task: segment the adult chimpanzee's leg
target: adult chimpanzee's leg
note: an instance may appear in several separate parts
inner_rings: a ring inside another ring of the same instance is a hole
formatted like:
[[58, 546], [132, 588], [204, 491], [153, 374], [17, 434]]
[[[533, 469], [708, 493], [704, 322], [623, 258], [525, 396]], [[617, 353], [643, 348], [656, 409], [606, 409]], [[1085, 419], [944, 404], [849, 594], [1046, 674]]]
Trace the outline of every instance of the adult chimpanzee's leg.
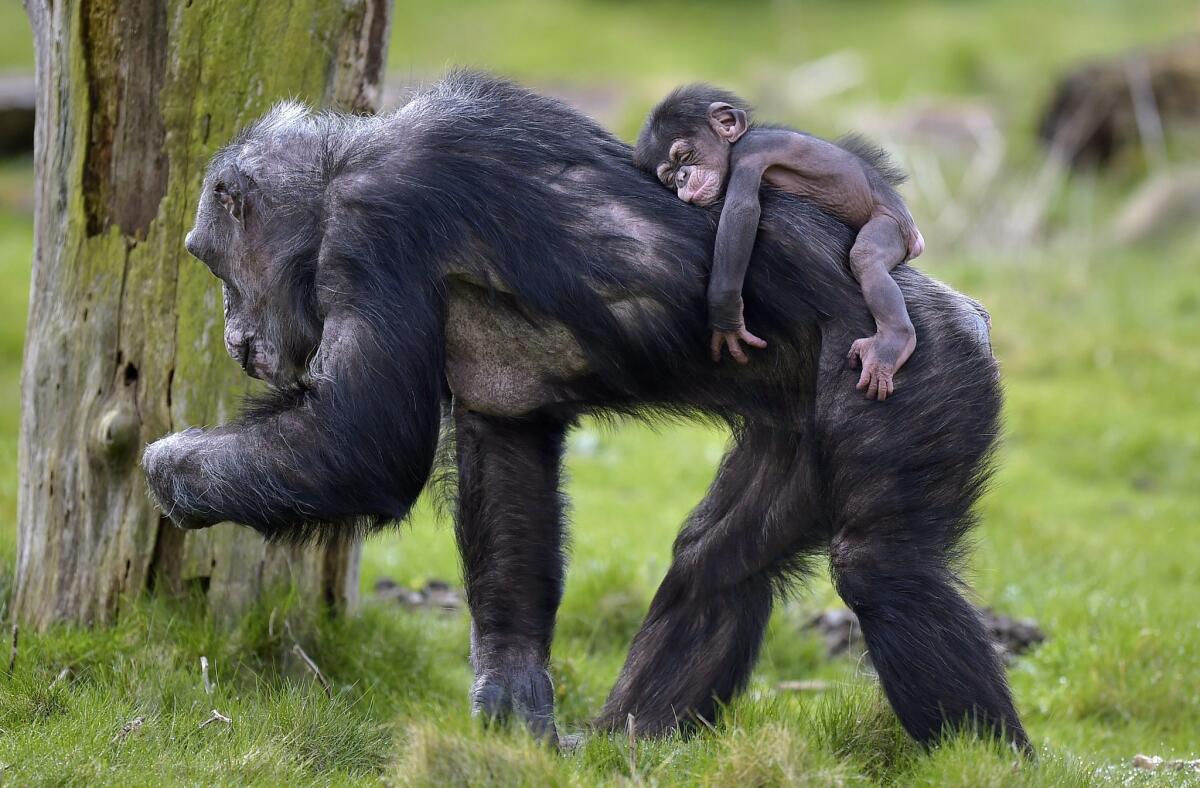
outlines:
[[1026, 751], [1030, 745], [1016, 711], [998, 657], [977, 612], [960, 594], [961, 582], [933, 551], [921, 551], [919, 536], [905, 546], [892, 539], [878, 540], [865, 533], [846, 530], [835, 536], [831, 549], [832, 572], [839, 593], [858, 616], [872, 662], [887, 696], [903, 726], [918, 741], [929, 746], [949, 729], [964, 728], [984, 733], [999, 734]]
[[[972, 524], [971, 507], [980, 490], [998, 406], [991, 378], [977, 376], [959, 382], [955, 392], [960, 414], [936, 424], [924, 416], [937, 392], [920, 390], [885, 404], [839, 399], [827, 391], [819, 392], [818, 414], [828, 416], [819, 435], [831, 467], [825, 480], [833, 528], [830, 550], [831, 572], [839, 593], [859, 618], [870, 656], [888, 698], [904, 728], [918, 741], [929, 746], [950, 729], [966, 729], [1002, 735], [1025, 750], [1029, 742], [1015, 709], [1002, 667], [978, 614], [962, 595], [962, 584], [952, 569], [960, 544]], [[887, 457], [890, 464], [882, 473], [880, 457]], [[840, 366], [840, 358], [828, 362]]]
[[773, 593], [806, 568], [806, 555], [826, 543], [828, 532], [820, 522], [810, 443], [797, 434], [749, 424], [726, 457], [708, 493], [676, 540], [673, 563], [660, 587], [597, 725], [608, 729], [623, 729], [632, 713], [638, 734], [656, 734], [701, 718], [712, 721], [718, 702], [725, 702], [746, 684], [757, 656], [772, 607]]
[[999, 659], [975, 610], [963, 596], [963, 585], [952, 570], [973, 520], [971, 511], [986, 479], [987, 455], [994, 441], [1000, 402], [990, 361], [990, 348], [966, 331], [959, 337], [925, 326], [921, 357], [913, 356], [910, 373], [921, 378], [919, 385], [883, 404], [844, 396], [854, 377], [836, 351], [844, 337], [826, 337], [817, 402], [817, 442], [822, 446], [822, 481], [832, 523], [830, 554], [832, 575], [838, 591], [859, 618], [872, 661], [887, 696], [904, 728], [926, 746], [950, 730], [965, 729], [1003, 736], [1024, 749], [1029, 743], [1016, 711]]
[[457, 444], [458, 486], [456, 534], [463, 561], [467, 597], [473, 620], [471, 656], [476, 675], [472, 698], [474, 712], [499, 719], [515, 711], [537, 736], [552, 738], [556, 735], [553, 714], [553, 688], [546, 668], [563, 582], [563, 506], [559, 491], [564, 424], [545, 417], [513, 419], [491, 417], [459, 409], [455, 412]]

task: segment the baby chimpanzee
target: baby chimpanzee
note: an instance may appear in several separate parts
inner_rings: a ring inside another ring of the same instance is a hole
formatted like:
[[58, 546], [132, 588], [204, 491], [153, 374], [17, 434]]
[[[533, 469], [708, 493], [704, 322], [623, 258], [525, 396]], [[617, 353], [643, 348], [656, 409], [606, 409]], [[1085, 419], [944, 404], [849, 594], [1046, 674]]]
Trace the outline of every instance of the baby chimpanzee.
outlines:
[[761, 183], [804, 197], [858, 231], [849, 261], [876, 324], [876, 335], [854, 341], [848, 355], [851, 364], [863, 364], [858, 387], [869, 398], [886, 399], [894, 390], [893, 374], [910, 358], [917, 341], [900, 289], [889, 273], [897, 264], [921, 255], [925, 244], [906, 205], [892, 186], [904, 179], [879, 150], [854, 136], [835, 144], [788, 128], [750, 126], [746, 103], [733, 94], [698, 83], [677, 89], [652, 110], [636, 144], [635, 161], [688, 203], [708, 206], [725, 192], [708, 292], [713, 358], [718, 362], [724, 344], [738, 363], [748, 362], [739, 340], [761, 349], [767, 343], [745, 329], [742, 311], [742, 286], [758, 228], [760, 212], [759, 191]]

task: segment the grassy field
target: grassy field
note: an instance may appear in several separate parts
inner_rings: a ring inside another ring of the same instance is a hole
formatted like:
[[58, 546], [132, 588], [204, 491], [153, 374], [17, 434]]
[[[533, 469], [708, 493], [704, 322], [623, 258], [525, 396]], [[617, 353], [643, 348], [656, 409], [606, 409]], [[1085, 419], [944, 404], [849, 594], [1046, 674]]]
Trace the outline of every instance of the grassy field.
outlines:
[[[1006, 390], [1005, 432], [996, 483], [985, 499], [970, 575], [978, 601], [1039, 622], [1049, 639], [1009, 671], [1018, 704], [1042, 757], [1030, 766], [977, 742], [955, 740], [926, 755], [904, 737], [866, 670], [853, 661], [827, 661], [816, 638], [800, 629], [809, 612], [838, 603], [824, 575], [777, 612], [750, 691], [733, 703], [714, 730], [630, 747], [623, 737], [595, 736], [566, 756], [548, 752], [516, 730], [482, 730], [468, 715], [467, 619], [368, 601], [358, 617], [299, 625], [295, 635], [333, 684], [329, 698], [289, 653], [293, 639], [280, 630], [294, 603], [285, 595], [266, 600], [231, 632], [217, 628], [194, 601], [147, 601], [132, 607], [114, 629], [25, 635], [14, 674], [0, 679], [0, 781], [16, 784], [348, 784], [353, 783], [587, 785], [592, 783], [998, 785], [1183, 784], [1185, 776], [1139, 774], [1128, 766], [1135, 753], [1200, 758], [1200, 238], [1186, 231], [1149, 247], [1115, 250], [1091, 232], [1063, 223], [1046, 243], [1020, 254], [965, 257], [938, 252], [936, 237], [919, 267], [982, 300], [992, 311]], [[421, 76], [453, 63], [484, 65], [539, 83], [606, 80], [629, 94], [627, 137], [653, 95], [676, 80], [704, 76], [752, 89], [767, 74], [846, 47], [860, 51], [869, 69], [863, 85], [838, 101], [900, 103], [925, 95], [987, 97], [1011, 113], [1018, 148], [1054, 69], [1077, 58], [1172, 35], [1200, 21], [1193, 3], [826, 3], [698, 4], [520, 0], [509, 8], [468, 0], [437, 14], [401, 0], [393, 26], [392, 67]], [[678, 524], [703, 493], [726, 439], [708, 426], [627, 424], [614, 429], [587, 425], [572, 439], [569, 464], [574, 505], [572, 562], [553, 657], [561, 725], [577, 731], [600, 707], [667, 562]], [[29, 161], [0, 165], [0, 495], [0, 593], [11, 584], [19, 372], [30, 250]], [[427, 505], [404, 528], [370, 540], [364, 561], [364, 591], [384, 576], [414, 588], [431, 579], [459, 580], [449, 525]], [[17, 10], [0, 6], [0, 65], [26, 65], [29, 54]], [[1104, 226], [1119, 182], [1065, 186], [1065, 201], [1098, 184], [1087, 224]], [[815, 678], [830, 682], [824, 693], [778, 693], [778, 681]], [[201, 682], [199, 655], [211, 660], [211, 696]], [[233, 721], [204, 725], [214, 707]], [[1115, 182], [1137, 179], [1137, 169], [1112, 176]]]

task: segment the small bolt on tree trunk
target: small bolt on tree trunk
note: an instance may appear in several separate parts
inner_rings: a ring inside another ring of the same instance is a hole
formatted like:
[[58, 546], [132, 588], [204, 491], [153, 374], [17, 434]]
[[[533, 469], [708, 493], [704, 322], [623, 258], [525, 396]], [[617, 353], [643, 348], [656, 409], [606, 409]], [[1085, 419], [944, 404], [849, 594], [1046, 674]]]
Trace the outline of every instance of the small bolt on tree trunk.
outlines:
[[351, 545], [304, 549], [266, 545], [250, 530], [225, 524], [196, 534], [178, 531], [150, 503], [138, 462], [144, 444], [171, 431], [228, 420], [249, 385], [223, 351], [220, 285], [183, 247], [207, 159], [241, 127], [285, 96], [361, 113], [375, 108], [385, 53], [390, 0], [26, 0], [37, 56], [35, 251], [22, 383], [17, 575], [13, 609], [17, 620], [40, 628], [56, 621], [104, 623], [117, 617], [122, 603], [149, 589], [203, 588], [214, 613], [231, 616], [272, 584], [291, 581], [302, 597], [347, 607], [357, 592], [358, 547]]

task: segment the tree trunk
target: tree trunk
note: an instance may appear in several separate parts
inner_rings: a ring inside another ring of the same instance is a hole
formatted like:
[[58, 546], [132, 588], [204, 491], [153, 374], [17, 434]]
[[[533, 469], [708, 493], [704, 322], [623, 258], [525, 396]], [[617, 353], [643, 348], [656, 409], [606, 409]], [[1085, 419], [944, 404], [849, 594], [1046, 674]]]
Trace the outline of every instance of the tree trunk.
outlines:
[[35, 252], [23, 372], [15, 616], [39, 628], [59, 619], [96, 624], [114, 619], [123, 603], [149, 589], [203, 588], [214, 612], [228, 617], [270, 585], [291, 580], [303, 598], [349, 606], [357, 592], [357, 547], [305, 550], [266, 545], [249, 529], [226, 524], [195, 534], [177, 530], [151, 506], [138, 462], [144, 444], [174, 430], [225, 421], [250, 386], [223, 348], [219, 282], [183, 249], [207, 159], [240, 128], [284, 96], [361, 112], [374, 108], [385, 54], [389, 0], [25, 0], [35, 37], [37, 76]]

